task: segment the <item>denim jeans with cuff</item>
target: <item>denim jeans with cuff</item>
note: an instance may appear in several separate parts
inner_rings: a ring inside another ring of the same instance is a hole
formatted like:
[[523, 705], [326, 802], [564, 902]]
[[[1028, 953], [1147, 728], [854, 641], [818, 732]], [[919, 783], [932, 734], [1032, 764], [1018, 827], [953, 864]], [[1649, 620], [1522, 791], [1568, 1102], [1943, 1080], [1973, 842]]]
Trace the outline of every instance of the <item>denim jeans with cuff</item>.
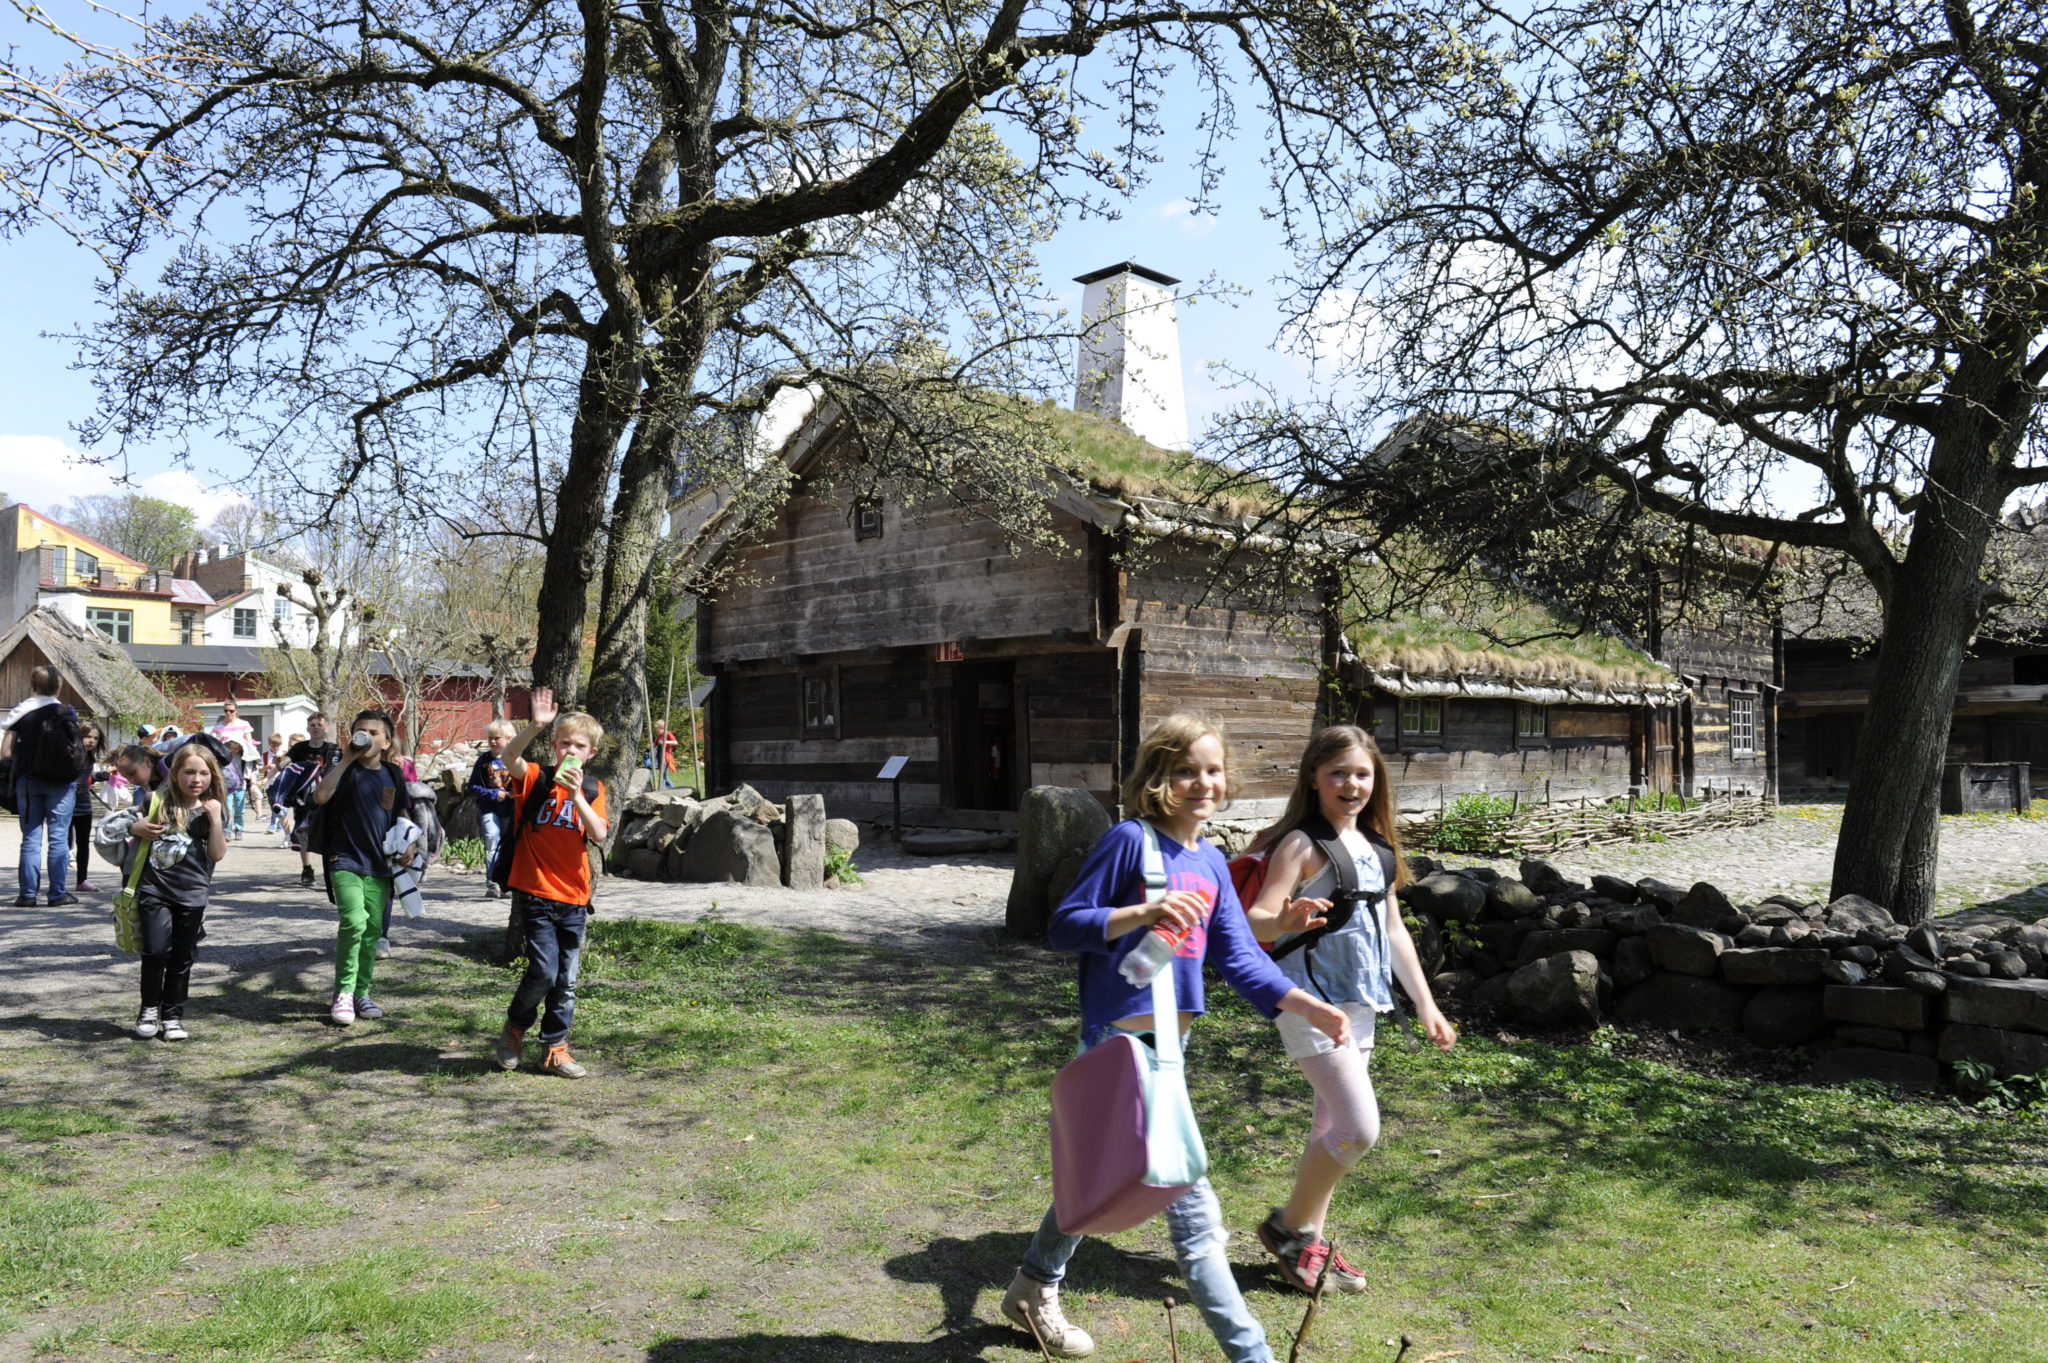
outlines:
[[[21, 835], [19, 868], [19, 895], [33, 899], [46, 888], [51, 900], [64, 895], [70, 863], [70, 831], [77, 790], [74, 781], [52, 782], [29, 777], [17, 778], [15, 792]], [[46, 887], [43, 874], [46, 850], [48, 875]]]
[[565, 1041], [573, 1021], [575, 986], [588, 918], [587, 906], [566, 904], [513, 890], [523, 925], [527, 968], [508, 1008], [507, 1025], [516, 1030], [527, 1031], [540, 1016], [539, 1039], [544, 1046]]

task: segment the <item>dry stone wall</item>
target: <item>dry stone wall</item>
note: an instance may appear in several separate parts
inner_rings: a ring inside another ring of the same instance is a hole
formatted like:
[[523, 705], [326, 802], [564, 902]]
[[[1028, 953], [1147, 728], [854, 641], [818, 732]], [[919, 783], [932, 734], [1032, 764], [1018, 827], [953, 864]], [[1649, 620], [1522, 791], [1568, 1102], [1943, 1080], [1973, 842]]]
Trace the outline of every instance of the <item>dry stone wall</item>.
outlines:
[[825, 873], [829, 853], [836, 849], [850, 856], [859, 846], [859, 833], [850, 820], [828, 818], [823, 798], [815, 794], [795, 794], [778, 806], [750, 786], [742, 785], [727, 795], [702, 800], [688, 789], [641, 793], [628, 802], [611, 846], [609, 868], [612, 874], [650, 881], [728, 883], [815, 890], [837, 886]]
[[1589, 886], [1568, 880], [1545, 861], [1524, 860], [1517, 879], [1486, 868], [1455, 869], [1418, 855], [1402, 897], [1436, 993], [1537, 1026], [1587, 1026], [1609, 1018], [1640, 1029], [1740, 1033], [1761, 1046], [1811, 1047], [1816, 1081], [1871, 1079], [1917, 1088], [1932, 1085], [1942, 1065], [1975, 1060], [2009, 1076], [2048, 1069], [2048, 924], [1908, 929], [1877, 904], [1852, 894], [1823, 905], [1780, 895], [1739, 906], [1715, 886], [1596, 876]]

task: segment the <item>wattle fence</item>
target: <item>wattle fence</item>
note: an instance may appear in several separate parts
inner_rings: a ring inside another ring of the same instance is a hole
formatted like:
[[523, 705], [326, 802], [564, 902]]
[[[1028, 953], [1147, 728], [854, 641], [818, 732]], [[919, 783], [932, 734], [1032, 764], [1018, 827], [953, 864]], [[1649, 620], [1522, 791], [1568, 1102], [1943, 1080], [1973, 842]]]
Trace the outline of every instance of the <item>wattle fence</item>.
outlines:
[[1586, 799], [1525, 805], [1503, 796], [1461, 797], [1435, 813], [1402, 820], [1403, 843], [1420, 850], [1438, 850], [1487, 855], [1527, 855], [1556, 853], [1600, 844], [1685, 837], [1711, 830], [1766, 822], [1776, 813], [1775, 801], [1757, 794], [1709, 791], [1697, 798], [1666, 795], [1655, 801]]

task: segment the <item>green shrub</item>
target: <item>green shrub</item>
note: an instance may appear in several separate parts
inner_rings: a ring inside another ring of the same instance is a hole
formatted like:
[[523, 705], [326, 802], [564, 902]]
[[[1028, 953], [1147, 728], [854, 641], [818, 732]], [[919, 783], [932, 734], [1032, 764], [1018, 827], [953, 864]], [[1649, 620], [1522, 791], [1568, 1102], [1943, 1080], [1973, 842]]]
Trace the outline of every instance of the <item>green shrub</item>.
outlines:
[[443, 844], [442, 861], [462, 866], [467, 869], [477, 869], [483, 866], [485, 857], [483, 840], [479, 838], [457, 838], [448, 840]]
[[1437, 831], [1428, 841], [1437, 850], [1469, 854], [1487, 852], [1499, 846], [1501, 837], [1516, 807], [1511, 798], [1480, 792], [1473, 792], [1459, 796], [1447, 806]]
[[824, 876], [828, 881], [836, 877], [841, 884], [863, 884], [863, 879], [853, 859], [852, 853], [844, 848], [828, 847], [824, 865]]

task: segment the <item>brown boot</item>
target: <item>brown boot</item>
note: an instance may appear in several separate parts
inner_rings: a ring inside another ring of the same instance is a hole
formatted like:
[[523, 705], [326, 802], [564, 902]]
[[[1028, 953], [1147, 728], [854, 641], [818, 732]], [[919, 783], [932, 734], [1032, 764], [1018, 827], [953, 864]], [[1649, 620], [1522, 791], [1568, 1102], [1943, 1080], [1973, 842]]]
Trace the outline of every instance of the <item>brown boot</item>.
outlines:
[[511, 1027], [508, 1023], [491, 1046], [491, 1057], [501, 1070], [510, 1071], [517, 1069], [521, 1056], [525, 1029]]
[[1091, 1336], [1085, 1331], [1067, 1322], [1060, 1307], [1057, 1284], [1041, 1283], [1028, 1277], [1020, 1269], [1016, 1273], [1000, 1307], [1003, 1316], [1035, 1339], [1048, 1354], [1060, 1358], [1082, 1358], [1093, 1353], [1095, 1346]]
[[565, 1042], [550, 1045], [539, 1067], [542, 1073], [573, 1079], [580, 1079], [588, 1073], [587, 1069], [571, 1057]]

